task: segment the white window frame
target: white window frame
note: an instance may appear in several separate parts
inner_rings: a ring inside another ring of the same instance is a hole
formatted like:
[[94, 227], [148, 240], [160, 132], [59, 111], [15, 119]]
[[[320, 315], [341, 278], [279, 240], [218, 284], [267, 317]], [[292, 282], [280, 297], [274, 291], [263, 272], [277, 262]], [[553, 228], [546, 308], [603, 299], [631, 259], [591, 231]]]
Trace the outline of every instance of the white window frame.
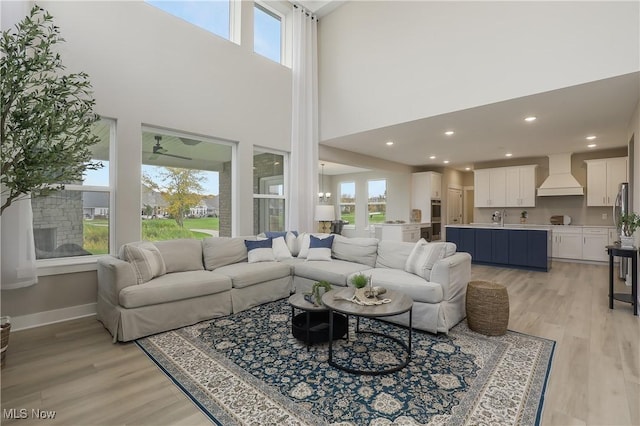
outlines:
[[[356, 227], [357, 213], [356, 215], [358, 197], [357, 196], [357, 189], [356, 191], [357, 186], [355, 180], [349, 181], [342, 181], [338, 183], [337, 193], [338, 195], [337, 199], [338, 205], [338, 212], [340, 212], [339, 219], [341, 219], [341, 209], [342, 205], [349, 205], [353, 204], [354, 208], [354, 222], [344, 225], [344, 229], [355, 229]], [[342, 184], [353, 184], [354, 188], [354, 203], [341, 203], [342, 195]]]
[[[69, 191], [92, 192], [109, 192], [109, 253], [114, 254], [116, 250], [115, 243], [115, 229], [116, 227], [115, 202], [116, 162], [116, 147], [117, 143], [116, 138], [117, 120], [101, 116], [101, 120], [110, 122], [109, 161], [109, 184], [107, 187], [103, 186], [90, 186], [70, 184], [65, 185], [65, 190]], [[38, 277], [45, 276], [89, 271], [97, 270], [97, 259], [108, 255], [103, 254], [101, 255], [94, 255], [45, 259], [40, 259], [36, 260], [37, 273]]]
[[[280, 19], [280, 38], [280, 64], [291, 68], [292, 64], [292, 42], [291, 38], [292, 30], [292, 24], [291, 19], [286, 19], [292, 12], [292, 8], [290, 4], [283, 4], [282, 2], [272, 1], [268, 3], [264, 1], [254, 1], [253, 11], [257, 7], [261, 8], [264, 12]], [[253, 42], [255, 43], [255, 38]]]
[[[253, 159], [257, 150], [261, 153], [268, 153], [283, 156], [283, 195], [259, 194], [253, 193], [253, 200], [258, 199], [280, 199], [284, 200], [285, 211], [285, 215], [284, 219], [285, 227], [288, 222], [289, 209], [288, 198], [289, 167], [289, 152], [280, 151], [255, 145], [254, 144], [252, 158], [252, 166], [253, 164]], [[253, 174], [253, 167], [252, 172]]]
[[370, 196], [369, 191], [369, 183], [375, 181], [385, 181], [385, 189], [389, 190], [388, 189], [388, 178], [374, 178], [372, 179], [368, 179], [366, 189], [367, 193], [366, 204], [366, 229], [369, 229], [377, 224], [370, 222], [369, 205], [374, 205], [374, 204], [378, 205], [385, 204], [385, 217], [387, 212], [386, 206], [387, 206], [386, 200], [384, 203], [380, 202], [370, 203], [369, 200]]

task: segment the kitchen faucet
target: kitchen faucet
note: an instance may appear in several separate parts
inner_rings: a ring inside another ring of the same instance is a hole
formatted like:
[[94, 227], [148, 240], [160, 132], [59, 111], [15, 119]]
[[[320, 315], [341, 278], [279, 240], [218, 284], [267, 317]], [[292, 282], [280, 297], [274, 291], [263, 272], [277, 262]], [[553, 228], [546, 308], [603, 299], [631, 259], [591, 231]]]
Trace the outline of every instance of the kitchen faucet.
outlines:
[[506, 209], [503, 209], [500, 216], [500, 225], [503, 226], [504, 226], [504, 220], [506, 216]]

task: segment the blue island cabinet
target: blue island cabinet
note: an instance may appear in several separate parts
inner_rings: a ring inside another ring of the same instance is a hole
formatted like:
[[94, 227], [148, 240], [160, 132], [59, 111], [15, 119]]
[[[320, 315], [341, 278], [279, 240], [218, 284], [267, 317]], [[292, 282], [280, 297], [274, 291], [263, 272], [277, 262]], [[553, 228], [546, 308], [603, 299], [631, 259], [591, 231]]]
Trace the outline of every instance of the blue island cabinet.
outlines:
[[542, 230], [512, 229], [501, 228], [497, 229], [470, 227], [447, 227], [447, 241], [455, 243], [458, 251], [471, 253], [473, 263], [543, 271], [548, 271], [551, 265], [550, 261], [551, 249], [550, 244], [551, 240], [548, 235], [548, 231]]

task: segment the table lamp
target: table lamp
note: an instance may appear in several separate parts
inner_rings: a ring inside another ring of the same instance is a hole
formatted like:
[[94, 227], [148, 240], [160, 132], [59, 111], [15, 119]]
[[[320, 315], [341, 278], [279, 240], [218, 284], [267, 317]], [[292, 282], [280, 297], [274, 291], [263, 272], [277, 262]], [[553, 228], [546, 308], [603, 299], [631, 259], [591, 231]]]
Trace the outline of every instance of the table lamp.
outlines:
[[323, 233], [330, 233], [332, 221], [335, 220], [335, 210], [334, 206], [330, 205], [316, 205], [315, 210], [315, 215], [314, 220], [319, 222], [318, 228], [318, 232]]

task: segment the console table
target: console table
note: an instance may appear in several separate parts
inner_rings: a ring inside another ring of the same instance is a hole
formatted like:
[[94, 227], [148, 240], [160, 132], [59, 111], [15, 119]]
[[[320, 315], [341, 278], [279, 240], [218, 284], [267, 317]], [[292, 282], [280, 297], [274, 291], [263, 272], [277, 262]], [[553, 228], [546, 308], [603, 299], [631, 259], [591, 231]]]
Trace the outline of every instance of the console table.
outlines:
[[[633, 304], [633, 313], [636, 317], [638, 314], [638, 285], [637, 280], [638, 272], [637, 270], [638, 248], [623, 248], [618, 244], [606, 246], [609, 257], [609, 308], [613, 310], [613, 303], [614, 299], [620, 301]], [[614, 256], [630, 258], [632, 266], [631, 269], [632, 284], [631, 289], [631, 294], [625, 293], [614, 293]]]

